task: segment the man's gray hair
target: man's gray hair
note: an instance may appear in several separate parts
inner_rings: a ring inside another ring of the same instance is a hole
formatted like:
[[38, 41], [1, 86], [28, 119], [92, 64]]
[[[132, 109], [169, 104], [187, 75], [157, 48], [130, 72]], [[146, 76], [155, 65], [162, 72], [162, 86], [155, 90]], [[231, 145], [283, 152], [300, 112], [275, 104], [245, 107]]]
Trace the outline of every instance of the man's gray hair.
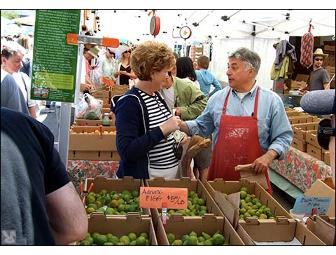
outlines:
[[258, 54], [257, 53], [246, 48], [240, 48], [233, 52], [234, 53], [229, 54], [229, 58], [236, 58], [241, 60], [245, 62], [252, 68], [255, 70], [256, 74], [258, 73], [260, 66], [261, 60]]

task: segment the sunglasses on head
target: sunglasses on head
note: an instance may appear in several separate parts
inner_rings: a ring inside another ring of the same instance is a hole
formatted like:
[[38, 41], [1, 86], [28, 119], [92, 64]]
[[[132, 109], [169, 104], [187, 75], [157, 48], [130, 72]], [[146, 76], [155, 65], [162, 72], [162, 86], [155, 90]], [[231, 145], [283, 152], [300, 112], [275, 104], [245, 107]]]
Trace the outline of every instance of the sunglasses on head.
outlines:
[[319, 122], [317, 133], [317, 139], [319, 144], [323, 149], [328, 150], [329, 148], [330, 137], [333, 136], [335, 136], [336, 133], [335, 128], [332, 128], [331, 121], [330, 119], [324, 119]]

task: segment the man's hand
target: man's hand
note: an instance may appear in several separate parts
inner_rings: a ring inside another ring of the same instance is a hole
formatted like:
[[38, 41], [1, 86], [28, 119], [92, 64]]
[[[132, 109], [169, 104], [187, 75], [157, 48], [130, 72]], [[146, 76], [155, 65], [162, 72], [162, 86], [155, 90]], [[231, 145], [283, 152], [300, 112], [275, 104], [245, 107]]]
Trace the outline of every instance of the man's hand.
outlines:
[[265, 154], [258, 158], [253, 162], [251, 167], [254, 169], [256, 174], [265, 173], [267, 172], [270, 165], [274, 159], [278, 157], [278, 153], [273, 150], [270, 150], [265, 153]]

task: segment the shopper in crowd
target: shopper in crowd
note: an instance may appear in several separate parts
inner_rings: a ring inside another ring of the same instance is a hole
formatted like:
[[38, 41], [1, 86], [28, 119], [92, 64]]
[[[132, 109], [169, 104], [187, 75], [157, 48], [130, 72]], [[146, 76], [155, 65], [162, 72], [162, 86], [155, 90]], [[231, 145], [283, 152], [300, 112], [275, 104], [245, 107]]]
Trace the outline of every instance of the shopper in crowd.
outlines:
[[114, 75], [117, 80], [117, 84], [120, 85], [128, 85], [129, 87], [129, 80], [132, 79], [136, 79], [137, 77], [132, 70], [130, 63], [130, 59], [131, 53], [132, 52], [130, 48], [125, 46], [120, 46], [124, 48], [123, 49], [121, 52], [121, 58], [117, 68], [117, 70]]
[[[187, 57], [179, 57], [176, 62], [176, 77], [181, 78], [187, 82], [191, 82], [200, 92], [200, 85], [197, 81], [197, 77], [193, 65], [191, 58]], [[209, 147], [203, 149], [193, 158], [194, 164], [193, 170], [195, 175], [204, 178], [207, 176], [208, 170], [210, 164], [211, 152], [211, 146], [207, 146]], [[204, 109], [196, 115], [194, 115], [192, 119], [198, 117]], [[180, 110], [180, 106], [176, 108], [176, 113], [179, 114]], [[188, 119], [182, 118], [184, 120], [192, 120]], [[176, 102], [180, 101], [178, 98]], [[188, 102], [183, 102], [186, 103]]]
[[[209, 59], [207, 56], [201, 55], [197, 60], [198, 70], [194, 71], [196, 72], [197, 80], [199, 82], [201, 91], [207, 96], [209, 97], [214, 93], [217, 91], [222, 89], [221, 85], [217, 79], [216, 79], [212, 73], [207, 70], [209, 66]], [[214, 87], [212, 91], [209, 90], [211, 90], [211, 86], [213, 86]]]
[[178, 148], [179, 144], [175, 143], [174, 137], [167, 136], [178, 129], [181, 121], [178, 116], [173, 116], [164, 100], [158, 91], [160, 90], [165, 82], [169, 72], [175, 66], [175, 59], [173, 53], [169, 47], [165, 44], [153, 41], [148, 41], [139, 45], [132, 53], [130, 64], [132, 69], [137, 76], [139, 80], [124, 96], [118, 97], [113, 97], [113, 108], [116, 118], [117, 139], [116, 140], [118, 152], [121, 158], [120, 164], [117, 173], [117, 177], [130, 176], [137, 178], [163, 177], [171, 179], [176, 177], [178, 166], [178, 156], [174, 152], [174, 148]]
[[[168, 74], [170, 75], [166, 77], [166, 81], [161, 92], [164, 98], [172, 112], [173, 112], [183, 120], [192, 120], [197, 118], [202, 112], [205, 108], [207, 101], [207, 99], [200, 89], [195, 86], [193, 82], [188, 79], [182, 79], [175, 77], [176, 71], [176, 67]], [[207, 149], [203, 150], [194, 157], [194, 164], [195, 176], [202, 180], [207, 180], [207, 172], [210, 161], [210, 156], [211, 146], [208, 146], [209, 150]]]
[[22, 113], [29, 114], [28, 108], [23, 95], [15, 80], [14, 79], [11, 74], [10, 74], [1, 68], [1, 107], [6, 107], [15, 111], [24, 112]]
[[191, 58], [187, 57], [178, 57], [176, 61], [176, 77], [183, 79], [188, 79], [194, 82], [195, 86], [196, 86], [199, 88], [200, 88], [200, 84], [198, 83], [197, 78]]
[[314, 59], [313, 66], [313, 70], [310, 74], [309, 80], [307, 86], [306, 90], [307, 89], [310, 91], [319, 90], [330, 89], [330, 82], [329, 84], [330, 78], [328, 73], [323, 67], [323, 63], [324, 59], [329, 55], [323, 53], [323, 51], [321, 48], [317, 48], [314, 53], [313, 55]]
[[112, 80], [115, 80], [114, 74], [115, 74], [117, 66], [117, 61], [115, 58], [115, 52], [111, 49], [113, 48], [106, 47], [105, 58], [103, 59], [102, 68], [102, 75]]
[[319, 145], [324, 149], [330, 151], [330, 163], [332, 171], [333, 186], [335, 186], [335, 134], [336, 136], [335, 125], [336, 104], [335, 97], [335, 88], [330, 90], [325, 90], [313, 91], [306, 94], [302, 97], [300, 104], [304, 111], [311, 114], [324, 115], [330, 115], [330, 118], [324, 118], [319, 124], [317, 132], [317, 137]]
[[93, 68], [91, 67], [96, 65], [93, 63], [94, 59], [98, 58], [99, 49], [97, 46], [89, 45], [85, 45], [83, 53], [84, 59], [81, 72], [81, 80], [80, 91], [83, 92], [88, 92], [95, 87], [92, 77], [91, 78]]
[[54, 147], [54, 138], [50, 130], [45, 126], [29, 116], [1, 107], [1, 228], [3, 245], [65, 245], [85, 238], [88, 228], [88, 219], [83, 205], [73, 185], [69, 180], [65, 167], [61, 161], [58, 153]]
[[12, 75], [20, 89], [24, 98], [24, 100], [28, 108], [30, 116], [36, 119], [36, 102], [30, 98], [31, 96], [31, 80], [28, 75], [20, 71], [23, 62], [24, 52], [22, 52], [18, 49], [4, 48], [2, 51], [2, 68], [7, 72]]
[[261, 61], [258, 54], [246, 48], [240, 48], [229, 55], [227, 73], [229, 82], [229, 86], [224, 88], [212, 96], [208, 101], [206, 109], [203, 112], [195, 121], [181, 122], [181, 130], [190, 134], [198, 134], [205, 137], [211, 135], [213, 139], [213, 153], [208, 176], [208, 180], [212, 180], [215, 178], [223, 178], [226, 180], [240, 180], [240, 174], [234, 170], [235, 166], [249, 163], [256, 173], [264, 173], [268, 181], [268, 191], [271, 192], [268, 169], [274, 159], [282, 159], [291, 144], [293, 133], [281, 99], [276, 93], [264, 88], [256, 80]]

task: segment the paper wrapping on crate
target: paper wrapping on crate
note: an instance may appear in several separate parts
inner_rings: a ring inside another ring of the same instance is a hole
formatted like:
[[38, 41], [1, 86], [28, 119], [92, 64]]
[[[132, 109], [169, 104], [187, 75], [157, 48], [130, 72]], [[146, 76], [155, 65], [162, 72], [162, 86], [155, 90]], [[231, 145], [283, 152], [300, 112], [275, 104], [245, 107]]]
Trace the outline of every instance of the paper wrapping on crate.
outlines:
[[238, 165], [235, 167], [235, 171], [239, 171], [242, 180], [243, 179], [247, 179], [248, 181], [255, 182], [259, 183], [263, 188], [268, 189], [267, 181], [265, 176], [263, 173], [257, 174], [255, 174], [255, 171], [251, 168], [252, 164], [247, 164], [245, 165]]

